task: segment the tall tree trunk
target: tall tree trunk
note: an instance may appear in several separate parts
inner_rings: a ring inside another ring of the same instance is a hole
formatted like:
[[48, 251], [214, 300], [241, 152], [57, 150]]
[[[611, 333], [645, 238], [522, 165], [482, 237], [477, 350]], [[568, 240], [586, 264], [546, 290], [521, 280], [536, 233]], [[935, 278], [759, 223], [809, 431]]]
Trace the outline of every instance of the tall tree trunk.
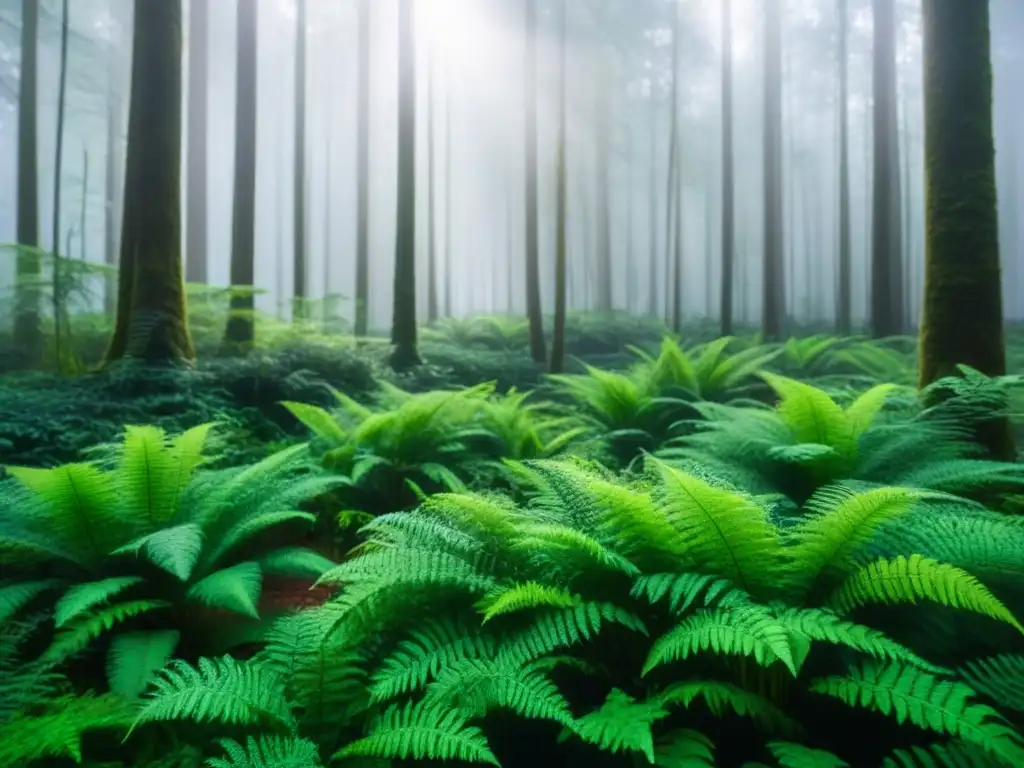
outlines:
[[[566, 40], [567, 12], [567, 0], [561, 0], [559, 7], [559, 36], [558, 133], [556, 196], [555, 300], [551, 357], [549, 369], [553, 374], [564, 371], [565, 355], [565, 335], [567, 308], [567, 145], [566, 139], [567, 129], [566, 102], [567, 98], [566, 78], [567, 74]], [[627, 265], [631, 270], [632, 264]]]
[[187, 311], [181, 259], [181, 206], [180, 185], [182, 122], [182, 11], [181, 0], [135, 0], [130, 110], [124, 210], [121, 241], [117, 323], [106, 358], [107, 364], [128, 356], [152, 363], [187, 363], [195, 358], [187, 323]]
[[356, 211], [355, 317], [354, 322], [354, 333], [357, 338], [367, 337], [369, 328], [369, 182], [370, 72], [370, 26], [371, 0], [358, 0], [358, 68], [356, 174], [357, 178]]
[[610, 181], [611, 147], [611, 100], [609, 90], [611, 86], [611, 73], [607, 53], [596, 49], [595, 54], [598, 58], [596, 69], [594, 108], [595, 112], [595, 165], [597, 204], [597, 246], [595, 257], [597, 292], [595, 309], [600, 312], [610, 312], [613, 307], [612, 276], [612, 256], [611, 205], [612, 185]]
[[[927, 251], [923, 318], [920, 332], [919, 353], [920, 385], [927, 385], [942, 377], [957, 374], [957, 364], [966, 364], [991, 377], [1006, 373], [996, 195], [992, 103], [992, 81], [988, 3], [951, 0], [923, 0], [923, 13]], [[992, 456], [1011, 461], [1016, 455], [1008, 419], [997, 418], [982, 426], [976, 435]]]
[[652, 85], [649, 148], [649, 236], [647, 313], [655, 317], [658, 313], [658, 252], [657, 229], [658, 225], [657, 206], [658, 167], [657, 144], [657, 104]]
[[393, 293], [392, 353], [390, 363], [398, 371], [420, 364], [417, 346], [416, 281], [416, 205], [415, 153], [416, 147], [416, 58], [414, 26], [414, 0], [399, 0], [398, 76], [399, 80], [398, 180], [397, 223]]
[[530, 346], [532, 359], [538, 363], [546, 363], [546, 342], [544, 334], [539, 266], [538, 160], [537, 95], [537, 39], [536, 0], [525, 0], [525, 67], [524, 71], [525, 125], [525, 245], [526, 299], [530, 336]]
[[225, 347], [237, 352], [247, 352], [254, 340], [254, 296], [251, 290], [254, 284], [255, 208], [257, 117], [257, 38], [258, 4], [254, 2], [238, 2], [237, 7], [237, 65], [235, 127], [235, 149], [230, 280], [232, 289], [239, 292], [232, 294], [229, 317], [225, 328], [224, 341]]
[[901, 213], [898, 118], [897, 114], [895, 6], [892, 0], [873, 0], [874, 17], [873, 98], [873, 181], [871, 323], [872, 335], [877, 338], [900, 334], [903, 330], [903, 312]]
[[849, 98], [848, 73], [848, 0], [838, 0], [838, 30], [839, 130], [838, 165], [839, 203], [838, 286], [836, 326], [838, 334], [847, 335], [852, 334], [852, 254], [849, 152]]
[[428, 174], [428, 224], [427, 305], [427, 321], [431, 323], [437, 321], [439, 313], [437, 281], [437, 240], [436, 195], [437, 178], [435, 140], [435, 67], [431, 58], [428, 67], [427, 122]]
[[452, 219], [452, 156], [451, 151], [452, 123], [451, 96], [448, 90], [445, 100], [445, 197], [444, 206], [445, 210], [444, 221], [445, 240], [444, 261], [444, 310], [445, 316], [451, 317], [453, 312], [452, 296], [454, 277], [452, 263], [453, 244]]
[[306, 180], [306, 132], [307, 38], [307, 0], [297, 0], [294, 94], [294, 141], [293, 184], [293, 319], [300, 321], [305, 318], [308, 298], [307, 284], [308, 254], [307, 247]]
[[678, 305], [679, 283], [682, 276], [677, 271], [673, 275], [673, 265], [677, 268], [681, 262], [681, 245], [682, 233], [679, 227], [681, 206], [676, 202], [682, 193], [679, 154], [679, 53], [681, 30], [680, 10], [677, 4], [672, 4], [672, 85], [667, 188], [666, 197], [666, 260], [665, 264], [666, 314], [671, 314], [671, 324], [673, 329], [678, 331], [680, 307]]
[[17, 213], [17, 242], [27, 250], [18, 252], [16, 267], [16, 295], [13, 339], [15, 347], [22, 355], [26, 365], [37, 365], [41, 358], [43, 349], [43, 336], [40, 320], [40, 307], [41, 293], [39, 287], [42, 271], [39, 253], [39, 210], [37, 124], [37, 79], [39, 0], [22, 0], [21, 57], [18, 116]]
[[722, 11], [722, 78], [721, 89], [722, 111], [722, 205], [721, 225], [722, 239], [721, 248], [720, 327], [722, 336], [732, 335], [733, 329], [734, 268], [735, 252], [735, 229], [734, 214], [735, 206], [734, 183], [733, 113], [732, 18], [732, 0], [723, 0]]
[[628, 147], [626, 161], [626, 175], [627, 179], [625, 187], [626, 201], [626, 237], [625, 260], [626, 271], [624, 291], [625, 295], [623, 307], [626, 312], [631, 312], [634, 306], [633, 301], [635, 293], [637, 268], [636, 269], [635, 236], [635, 185], [634, 178], [635, 156], [635, 145], [632, 125], [628, 124], [626, 129], [628, 134]]
[[79, 231], [80, 235], [79, 248], [79, 259], [85, 262], [87, 254], [87, 211], [89, 180], [89, 155], [87, 149], [83, 149], [83, 166], [82, 189], [82, 196], [79, 214]]
[[764, 49], [764, 142], [763, 149], [764, 171], [764, 262], [763, 266], [762, 327], [765, 338], [770, 341], [780, 340], [783, 334], [783, 321], [786, 307], [783, 186], [782, 154], [783, 150], [782, 111], [782, 55], [781, 34], [782, 0], [764, 0], [764, 14], [766, 33]]
[[57, 109], [52, 232], [51, 246], [53, 263], [52, 284], [52, 309], [54, 317], [54, 354], [57, 370], [61, 370], [63, 359], [62, 343], [64, 312], [64, 288], [62, 282], [62, 276], [60, 248], [60, 228], [64, 133], [67, 80], [69, 22], [69, 10], [68, 0], [63, 0], [62, 13], [60, 59]]
[[207, 234], [208, 108], [209, 54], [209, 0], [191, 0], [190, 9], [189, 34], [188, 111], [187, 200], [186, 281], [193, 283], [206, 283], [208, 279]]

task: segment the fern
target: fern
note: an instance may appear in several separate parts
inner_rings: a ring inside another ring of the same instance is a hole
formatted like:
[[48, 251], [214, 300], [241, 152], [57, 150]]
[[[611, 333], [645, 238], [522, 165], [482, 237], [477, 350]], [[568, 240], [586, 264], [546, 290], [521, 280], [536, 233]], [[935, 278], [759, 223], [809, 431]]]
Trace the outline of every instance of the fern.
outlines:
[[638, 702], [620, 689], [613, 689], [600, 708], [576, 720], [571, 731], [585, 741], [613, 754], [624, 752], [637, 752], [645, 756], [650, 764], [655, 762], [655, 748], [652, 728], [654, 724], [668, 716], [669, 712], [660, 700]]
[[581, 603], [580, 597], [564, 589], [552, 587], [534, 582], [526, 582], [507, 586], [493, 592], [480, 602], [479, 608], [483, 613], [484, 624], [497, 616], [525, 610], [547, 607], [552, 608], [570, 608]]
[[107, 659], [107, 675], [111, 691], [127, 699], [134, 699], [140, 696], [156, 673], [168, 663], [180, 639], [180, 632], [173, 630], [137, 632], [120, 635], [114, 638], [109, 649]]
[[1020, 712], [1024, 712], [1024, 654], [1006, 654], [968, 662], [959, 671], [964, 680], [974, 689], [989, 698], [1000, 706]]
[[212, 722], [293, 729], [295, 720], [284, 695], [284, 684], [276, 674], [261, 666], [241, 663], [228, 656], [217, 659], [200, 658], [195, 668], [180, 660], [174, 660], [154, 678], [151, 694], [138, 713], [130, 730], [148, 722], [187, 719], [197, 723]]
[[205, 764], [211, 768], [321, 768], [318, 750], [315, 744], [305, 739], [290, 737], [286, 738], [272, 735], [266, 735], [258, 738], [248, 737], [245, 747], [231, 739], [222, 739], [218, 742], [227, 755], [223, 758], [210, 758]]
[[50, 701], [42, 714], [22, 714], [0, 725], [0, 765], [13, 766], [49, 758], [68, 757], [79, 763], [83, 760], [81, 743], [84, 733], [97, 730], [124, 730], [130, 725], [132, 713], [130, 708], [119, 696], [86, 696], [60, 698]]
[[914, 603], [920, 599], [927, 599], [945, 606], [972, 611], [1007, 623], [1024, 633], [1024, 629], [1004, 604], [970, 574], [959, 568], [917, 555], [913, 555], [908, 558], [903, 556], [875, 561], [852, 575], [840, 587], [828, 600], [828, 604], [841, 613], [869, 603]]
[[83, 616], [69, 625], [55, 636], [53, 641], [41, 658], [48, 663], [55, 663], [66, 659], [86, 649], [90, 642], [115, 626], [142, 614], [170, 607], [171, 604], [165, 601], [137, 600], [101, 608], [95, 612]]
[[499, 762], [490, 749], [485, 738], [478, 728], [466, 725], [466, 720], [458, 711], [446, 708], [439, 709], [410, 704], [400, 708], [396, 706], [390, 708], [374, 721], [367, 736], [344, 747], [335, 754], [333, 760], [357, 757], [373, 757], [424, 760], [460, 760], [484, 763], [497, 766]]
[[58, 601], [54, 609], [54, 624], [59, 629], [65, 626], [73, 619], [77, 618], [99, 604], [107, 602], [110, 598], [144, 581], [141, 577], [115, 577], [96, 582], [90, 582], [77, 585], [68, 590]]
[[883, 665], [868, 663], [846, 675], [815, 680], [810, 686], [812, 691], [838, 698], [848, 705], [866, 707], [894, 717], [899, 723], [910, 722], [919, 727], [944, 735], [956, 736], [1015, 764], [1024, 762], [1024, 746], [1015, 732], [999, 718], [998, 713], [987, 705], [971, 702], [975, 692], [963, 683], [939, 677], [915, 668], [896, 664]]
[[768, 746], [772, 754], [779, 763], [780, 768], [850, 768], [849, 763], [830, 753], [816, 749], [812, 749], [802, 745], [788, 742], [772, 742]]

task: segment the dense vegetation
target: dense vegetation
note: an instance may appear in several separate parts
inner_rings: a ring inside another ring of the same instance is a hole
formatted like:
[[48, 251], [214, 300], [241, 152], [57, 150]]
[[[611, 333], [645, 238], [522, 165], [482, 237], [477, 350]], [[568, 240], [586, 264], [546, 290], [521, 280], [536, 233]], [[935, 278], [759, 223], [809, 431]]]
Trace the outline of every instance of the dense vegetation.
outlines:
[[1016, 379], [963, 372], [938, 400], [913, 388], [913, 342], [810, 335], [770, 345], [751, 337], [713, 339], [696, 327], [682, 340], [646, 320], [578, 314], [568, 322], [572, 371], [548, 376], [530, 362], [526, 324], [497, 316], [447, 321], [423, 330], [425, 366], [401, 376], [387, 372], [383, 345], [327, 334], [298, 343], [288, 332], [246, 361], [213, 359], [193, 371], [155, 371], [126, 364], [100, 375], [8, 377], [1, 400], [6, 479], [0, 482], [2, 681], [0, 765], [25, 765], [281, 766], [431, 764], [447, 759], [518, 767], [540, 757], [575, 765], [742, 766], [1015, 766], [1024, 763], [1024, 525], [1024, 468], [986, 459], [971, 440], [997, 401], [1013, 404]]

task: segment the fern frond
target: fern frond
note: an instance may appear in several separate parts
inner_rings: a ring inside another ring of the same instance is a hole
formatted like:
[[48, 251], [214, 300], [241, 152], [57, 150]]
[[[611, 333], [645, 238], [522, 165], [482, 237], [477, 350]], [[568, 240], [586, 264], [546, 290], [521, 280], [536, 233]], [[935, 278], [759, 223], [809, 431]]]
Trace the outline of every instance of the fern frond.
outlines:
[[1012, 728], [989, 706], [971, 701], [975, 692], [965, 684], [933, 675], [913, 667], [894, 664], [868, 663], [843, 675], [813, 680], [809, 690], [839, 699], [849, 705], [872, 709], [893, 717], [901, 724], [908, 721], [919, 727], [944, 735], [956, 736], [1015, 764], [1024, 764], [1024, 746]]
[[529, 581], [505, 586], [494, 591], [481, 600], [478, 606], [483, 615], [482, 622], [486, 623], [497, 616], [539, 608], [570, 608], [581, 603], [582, 598], [566, 589], [547, 585], [533, 581]]
[[542, 553], [546, 560], [559, 565], [576, 558], [615, 571], [619, 571], [631, 576], [639, 574], [639, 569], [629, 559], [610, 549], [589, 534], [566, 525], [551, 523], [539, 523], [529, 522], [519, 526], [516, 537], [511, 543], [514, 548], [531, 553]]
[[182, 581], [187, 581], [196, 565], [202, 551], [204, 536], [202, 528], [193, 522], [167, 528], [163, 528], [141, 537], [113, 551], [113, 555], [143, 553], [153, 564], [175, 576]]
[[40, 659], [48, 663], [58, 663], [82, 651], [96, 638], [105, 632], [109, 631], [116, 625], [148, 612], [171, 607], [170, 602], [151, 600], [138, 600], [101, 607], [95, 612], [82, 616], [57, 634]]
[[496, 659], [478, 658], [462, 659], [440, 670], [435, 681], [428, 686], [423, 705], [430, 708], [453, 708], [470, 718], [478, 718], [497, 708], [508, 709], [525, 718], [553, 720], [563, 725], [570, 725], [573, 720], [569, 705], [543, 670], [530, 665], [521, 665], [504, 656]]
[[499, 654], [521, 663], [536, 659], [556, 649], [569, 647], [595, 637], [599, 633], [604, 622], [615, 623], [647, 636], [647, 629], [639, 618], [622, 608], [610, 603], [588, 602], [566, 609], [551, 609], [540, 614], [532, 619], [531, 625], [510, 635], [501, 644]]
[[499, 762], [490, 749], [485, 738], [479, 728], [466, 725], [466, 720], [458, 711], [446, 708], [436, 709], [410, 703], [402, 707], [391, 707], [371, 725], [369, 735], [344, 747], [335, 754], [333, 759], [356, 757], [372, 757], [425, 760], [461, 760], [498, 766]]
[[882, 768], [1010, 768], [1012, 764], [998, 758], [976, 745], [954, 739], [945, 743], [924, 747], [916, 746], [909, 749], [897, 749], [883, 761]]
[[217, 741], [226, 754], [225, 758], [209, 758], [205, 764], [211, 768], [321, 768], [317, 745], [303, 738], [264, 735], [258, 738], [248, 737], [245, 747], [230, 738]]
[[387, 700], [424, 686], [430, 677], [436, 677], [440, 670], [465, 659], [488, 658], [495, 655], [497, 645], [491, 636], [482, 634], [475, 628], [463, 622], [455, 622], [445, 619], [438, 619], [410, 632], [409, 638], [402, 641], [395, 650], [383, 660], [372, 676], [372, 700], [377, 701]]
[[82, 762], [81, 739], [86, 732], [97, 730], [124, 730], [131, 724], [132, 711], [125, 701], [116, 696], [85, 696], [59, 698], [49, 703], [46, 711], [38, 715], [23, 714], [0, 725], [0, 765], [8, 766], [25, 765], [48, 758], [69, 757], [77, 763]]
[[180, 633], [175, 630], [136, 632], [118, 635], [112, 640], [107, 657], [107, 675], [111, 691], [129, 700], [138, 698], [158, 671], [166, 666], [178, 644]]
[[767, 608], [753, 603], [733, 609], [700, 610], [655, 641], [644, 664], [642, 674], [646, 675], [654, 668], [666, 663], [683, 660], [697, 653], [709, 651], [715, 653], [753, 657], [758, 664], [766, 667], [780, 660], [795, 678], [797, 674], [791, 642], [786, 626]]
[[294, 728], [294, 718], [284, 695], [284, 684], [276, 674], [258, 665], [246, 664], [227, 656], [215, 659], [200, 658], [196, 668], [181, 660], [174, 660], [154, 678], [150, 696], [136, 717], [131, 730], [142, 724], [155, 721], [188, 720], [198, 723], [214, 722], [225, 724]]
[[598, 746], [601, 750], [615, 754], [623, 752], [638, 752], [646, 757], [649, 763], [655, 763], [655, 749], [652, 729], [654, 724], [670, 714], [659, 698], [639, 702], [619, 689], [613, 689], [600, 708], [577, 719], [571, 728], [572, 732], [588, 743]]
[[903, 556], [875, 561], [850, 576], [826, 602], [841, 614], [870, 603], [915, 603], [923, 598], [945, 606], [975, 612], [1009, 624], [1024, 634], [1024, 629], [1006, 606], [968, 572], [954, 566], [914, 554], [908, 558]]
[[258, 563], [252, 562], [244, 562], [212, 573], [190, 587], [187, 593], [187, 598], [213, 608], [219, 608], [253, 618], [258, 619], [257, 603], [262, 589], [262, 572]]
[[1000, 706], [1020, 712], [1024, 712], [1024, 654], [1005, 654], [969, 662], [958, 671], [965, 681], [975, 690], [988, 697]]
[[703, 700], [712, 714], [718, 717], [731, 713], [750, 718], [762, 728], [770, 732], [776, 732], [786, 735], [798, 734], [801, 730], [799, 725], [772, 703], [760, 695], [726, 682], [706, 680], [690, 680], [670, 685], [657, 697], [663, 705], [679, 704], [687, 708], [695, 701], [699, 699]]
[[54, 626], [59, 629], [101, 603], [106, 603], [110, 598], [143, 581], [141, 577], [128, 576], [130, 577], [114, 577], [98, 581], [76, 585], [67, 591], [57, 602], [54, 608]]
[[849, 763], [831, 753], [822, 750], [814, 749], [795, 743], [781, 741], [768, 743], [768, 748], [779, 764], [780, 768], [850, 768]]
[[706, 736], [696, 731], [688, 729], [682, 729], [670, 733], [659, 741], [656, 747], [654, 764], [660, 768], [714, 768], [716, 764], [714, 755], [715, 751], [714, 743]]
[[59, 579], [43, 579], [34, 581], [9, 583], [0, 586], [0, 625], [1, 627], [26, 606], [42, 594], [60, 587], [64, 582]]
[[631, 597], [645, 597], [652, 605], [668, 596], [670, 609], [675, 614], [684, 613], [699, 597], [704, 607], [719, 605], [723, 607], [733, 607], [739, 604], [751, 602], [748, 594], [738, 589], [728, 580], [714, 575], [695, 573], [660, 573], [641, 576], [635, 580], [631, 590]]

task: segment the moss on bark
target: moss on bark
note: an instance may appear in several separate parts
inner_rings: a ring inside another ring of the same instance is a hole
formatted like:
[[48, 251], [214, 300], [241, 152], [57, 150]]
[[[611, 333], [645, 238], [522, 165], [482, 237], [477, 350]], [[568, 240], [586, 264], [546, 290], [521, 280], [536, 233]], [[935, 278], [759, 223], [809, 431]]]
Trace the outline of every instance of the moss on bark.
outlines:
[[[1006, 373], [996, 201], [988, 3], [959, 0], [923, 0], [926, 200], [926, 255], [924, 307], [920, 333], [920, 385], [956, 373], [957, 364], [966, 364], [992, 377]], [[994, 457], [1012, 459], [1015, 453], [1008, 420], [994, 419], [979, 430], [978, 439]]]
[[128, 356], [152, 363], [188, 363], [194, 359], [194, 349], [188, 328], [186, 298], [182, 275], [180, 218], [182, 9], [180, 0], [136, 0], [134, 28], [131, 99], [116, 327], [106, 358], [107, 364]]

